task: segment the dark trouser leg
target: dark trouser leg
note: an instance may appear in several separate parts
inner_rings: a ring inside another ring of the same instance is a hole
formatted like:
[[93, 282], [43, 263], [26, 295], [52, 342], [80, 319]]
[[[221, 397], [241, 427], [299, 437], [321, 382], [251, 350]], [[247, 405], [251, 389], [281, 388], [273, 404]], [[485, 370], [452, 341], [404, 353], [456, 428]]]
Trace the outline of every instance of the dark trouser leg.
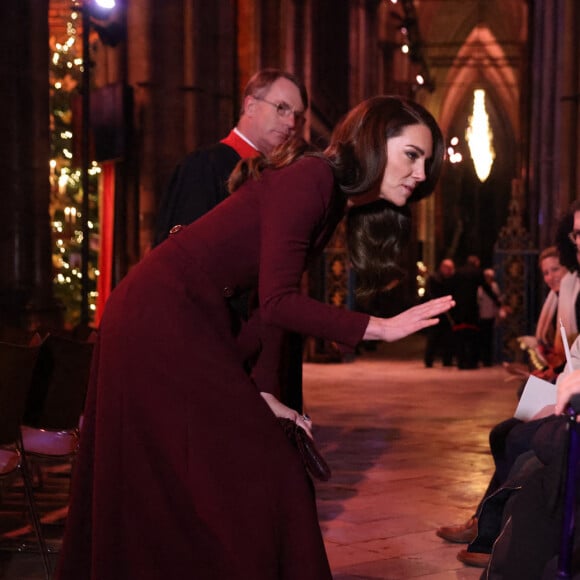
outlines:
[[433, 365], [434, 360], [436, 352], [437, 342], [437, 332], [432, 328], [427, 329], [427, 338], [424, 356], [424, 360], [425, 366], [430, 367]]
[[442, 353], [443, 365], [446, 366], [452, 366], [455, 353], [455, 347], [453, 331], [452, 330], [448, 323], [444, 329], [441, 334]]
[[524, 424], [521, 420], [512, 417], [495, 425], [490, 432], [489, 437], [489, 443], [495, 466], [495, 475], [498, 482], [498, 487], [504, 483], [512, 466], [514, 458], [512, 453], [507, 454], [507, 443], [508, 437], [513, 429]]
[[468, 368], [477, 368], [479, 359], [479, 330], [475, 329], [470, 329], [468, 332], [469, 352], [468, 359]]
[[491, 366], [493, 359], [493, 350], [494, 328], [495, 319], [481, 319], [480, 322], [479, 348], [480, 352], [480, 361], [486, 366]]
[[477, 368], [478, 357], [478, 349], [479, 331], [475, 328], [468, 327], [455, 331], [457, 359], [459, 369], [472, 369]]
[[514, 418], [510, 418], [495, 425], [490, 432], [489, 437], [490, 450], [494, 459], [495, 469], [487, 488], [478, 505], [476, 511], [476, 515], [479, 514], [483, 501], [490, 495], [496, 491], [505, 481], [506, 475], [510, 471], [505, 462], [507, 461], [505, 457], [506, 449], [506, 440], [511, 430], [517, 425], [523, 423], [519, 420]]
[[467, 349], [464, 337], [466, 331], [462, 330], [458, 330], [454, 332], [455, 343], [455, 347], [457, 359], [457, 363], [459, 368], [466, 368], [467, 364]]

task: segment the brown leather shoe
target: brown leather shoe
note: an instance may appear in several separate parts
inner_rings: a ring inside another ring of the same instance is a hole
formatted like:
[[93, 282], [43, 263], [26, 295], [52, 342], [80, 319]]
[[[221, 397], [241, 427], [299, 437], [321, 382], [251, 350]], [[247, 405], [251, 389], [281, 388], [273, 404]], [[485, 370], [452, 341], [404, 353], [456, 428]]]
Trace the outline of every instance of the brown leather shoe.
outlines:
[[466, 523], [454, 526], [448, 526], [437, 528], [436, 535], [450, 542], [457, 543], [463, 543], [467, 544], [473, 541], [477, 535], [477, 518], [472, 516]]
[[461, 550], [457, 555], [457, 559], [461, 562], [469, 566], [481, 568], [486, 568], [490, 560], [491, 554], [479, 552], [469, 552], [466, 550]]

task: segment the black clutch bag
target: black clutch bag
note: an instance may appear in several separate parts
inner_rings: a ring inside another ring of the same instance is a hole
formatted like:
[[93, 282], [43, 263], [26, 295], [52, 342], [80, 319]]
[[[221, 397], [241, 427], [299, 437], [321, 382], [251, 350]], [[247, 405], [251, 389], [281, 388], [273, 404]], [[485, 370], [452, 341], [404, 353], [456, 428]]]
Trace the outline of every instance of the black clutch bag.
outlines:
[[328, 465], [315, 446], [313, 441], [302, 427], [298, 426], [293, 420], [279, 417], [278, 421], [291, 442], [298, 451], [305, 467], [310, 476], [323, 481], [327, 481], [331, 475], [331, 471]]

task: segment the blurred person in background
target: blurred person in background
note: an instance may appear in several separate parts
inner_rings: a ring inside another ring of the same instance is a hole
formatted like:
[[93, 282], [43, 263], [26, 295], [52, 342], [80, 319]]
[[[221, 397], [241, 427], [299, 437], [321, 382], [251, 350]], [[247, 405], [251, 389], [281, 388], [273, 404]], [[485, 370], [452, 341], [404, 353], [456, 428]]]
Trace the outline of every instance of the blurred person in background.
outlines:
[[[454, 336], [452, 326], [452, 319], [453, 311], [442, 314], [439, 318], [439, 324], [427, 329], [427, 338], [424, 356], [424, 363], [426, 368], [431, 368], [437, 355], [441, 356], [443, 366], [452, 366], [454, 357]], [[425, 300], [428, 300], [439, 297], [454, 294], [455, 269], [455, 265], [452, 259], [447, 258], [442, 260], [439, 265], [437, 272], [429, 276], [426, 283]]]

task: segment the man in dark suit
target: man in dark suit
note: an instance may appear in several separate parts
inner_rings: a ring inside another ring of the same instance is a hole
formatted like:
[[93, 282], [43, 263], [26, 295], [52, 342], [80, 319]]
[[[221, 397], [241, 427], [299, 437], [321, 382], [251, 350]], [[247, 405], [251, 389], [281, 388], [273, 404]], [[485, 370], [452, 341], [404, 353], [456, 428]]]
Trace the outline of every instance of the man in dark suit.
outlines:
[[[167, 238], [172, 227], [191, 223], [212, 209], [228, 196], [227, 181], [232, 171], [240, 159], [266, 155], [291, 136], [303, 130], [305, 112], [308, 106], [308, 95], [305, 86], [295, 75], [277, 69], [267, 68], [254, 74], [245, 88], [241, 105], [241, 113], [237, 124], [226, 137], [217, 144], [189, 153], [176, 168], [159, 206], [154, 233], [154, 245], [158, 245]], [[281, 401], [302, 413], [302, 337], [288, 332], [284, 342], [285, 355], [280, 358], [287, 364], [280, 371]], [[249, 296], [243, 295], [229, 299], [235, 317], [244, 318], [247, 314]]]
[[161, 200], [157, 214], [154, 237], [154, 246], [165, 240], [172, 226], [189, 224], [208, 212], [227, 197], [227, 180], [234, 167], [240, 159], [271, 153], [272, 149], [294, 134], [302, 130], [305, 111], [308, 105], [308, 95], [303, 83], [293, 75], [277, 69], [262, 69], [251, 78], [244, 91], [239, 121], [229, 134], [217, 144], [193, 152], [186, 156], [174, 171], [169, 186]]
[[[454, 337], [452, 327], [452, 320], [450, 314], [446, 313], [439, 317], [439, 323], [427, 329], [427, 338], [424, 359], [425, 366], [429, 368], [433, 366], [435, 356], [440, 353], [442, 358], [443, 366], [452, 366], [454, 355]], [[427, 281], [426, 290], [424, 299], [427, 300], [448, 295], [454, 295], [455, 285], [455, 265], [452, 259], [444, 259], [439, 263], [438, 271], [430, 276]]]
[[485, 279], [479, 257], [474, 255], [469, 255], [465, 265], [457, 270], [454, 297], [456, 304], [453, 310], [452, 315], [455, 323], [454, 328], [456, 339], [457, 364], [459, 369], [473, 369], [478, 368], [479, 352], [479, 307], [477, 298], [479, 286], [497, 306], [501, 306], [500, 302]]

